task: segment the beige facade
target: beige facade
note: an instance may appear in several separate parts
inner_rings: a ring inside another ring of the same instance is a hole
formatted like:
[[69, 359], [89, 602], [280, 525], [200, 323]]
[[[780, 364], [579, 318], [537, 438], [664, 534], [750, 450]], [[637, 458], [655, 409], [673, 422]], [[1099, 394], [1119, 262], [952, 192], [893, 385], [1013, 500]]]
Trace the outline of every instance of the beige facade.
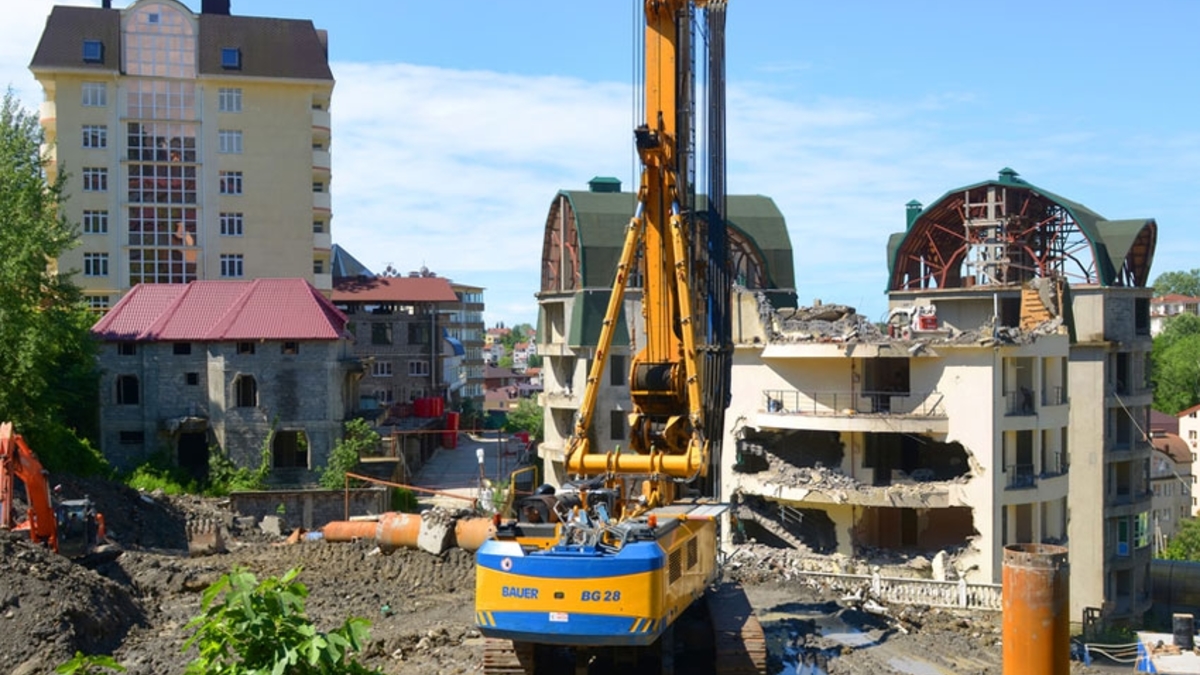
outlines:
[[54, 169], [68, 172], [65, 216], [80, 226], [81, 244], [57, 261], [59, 269], [79, 271], [76, 279], [95, 309], [106, 309], [137, 283], [184, 283], [195, 280], [282, 277], [302, 277], [328, 296], [330, 289], [331, 204], [330, 103], [334, 82], [328, 68], [324, 33], [305, 21], [231, 16], [218, 10], [196, 14], [175, 0], [140, 0], [123, 9], [55, 7], [30, 67], [46, 93], [40, 116]]

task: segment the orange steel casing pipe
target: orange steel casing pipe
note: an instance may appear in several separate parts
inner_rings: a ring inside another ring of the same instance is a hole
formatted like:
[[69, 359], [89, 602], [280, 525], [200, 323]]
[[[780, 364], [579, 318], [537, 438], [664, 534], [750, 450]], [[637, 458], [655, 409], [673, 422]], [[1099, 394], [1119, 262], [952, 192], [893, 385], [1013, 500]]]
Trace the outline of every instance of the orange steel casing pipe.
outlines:
[[1013, 544], [1005, 547], [1003, 555], [1002, 618], [1002, 675], [1068, 675], [1070, 671], [1069, 594], [1069, 572], [1067, 547], [1037, 544]]

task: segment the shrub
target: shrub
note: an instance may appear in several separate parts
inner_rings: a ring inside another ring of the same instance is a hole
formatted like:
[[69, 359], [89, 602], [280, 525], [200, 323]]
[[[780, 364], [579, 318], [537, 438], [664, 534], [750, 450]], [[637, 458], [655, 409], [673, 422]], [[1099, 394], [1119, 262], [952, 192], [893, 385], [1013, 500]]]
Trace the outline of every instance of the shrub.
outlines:
[[54, 672], [59, 675], [100, 675], [104, 672], [110, 670], [120, 672], [127, 670], [109, 655], [86, 655], [77, 650], [74, 657], [56, 668]]
[[329, 633], [318, 632], [305, 614], [306, 587], [295, 580], [301, 568], [293, 568], [279, 578], [270, 577], [260, 582], [252, 573], [239, 566], [207, 588], [202, 595], [202, 613], [191, 620], [187, 627], [197, 631], [185, 643], [184, 650], [196, 645], [199, 655], [187, 665], [186, 675], [256, 675], [260, 673], [286, 673], [290, 675], [358, 675], [381, 672], [369, 670], [354, 659], [354, 655], [362, 650], [369, 636], [369, 622], [362, 618], [349, 618], [337, 629]]
[[364, 419], [353, 419], [345, 424], [345, 431], [343, 437], [332, 449], [328, 463], [321, 471], [319, 480], [322, 487], [329, 489], [342, 489], [345, 484], [345, 474], [354, 470], [357, 466], [362, 455], [374, 451], [380, 442], [380, 437]]
[[159, 451], [136, 468], [122, 480], [133, 489], [150, 492], [159, 489], [168, 495], [191, 494], [198, 493], [200, 488], [195, 479], [183, 469], [173, 464], [167, 452]]

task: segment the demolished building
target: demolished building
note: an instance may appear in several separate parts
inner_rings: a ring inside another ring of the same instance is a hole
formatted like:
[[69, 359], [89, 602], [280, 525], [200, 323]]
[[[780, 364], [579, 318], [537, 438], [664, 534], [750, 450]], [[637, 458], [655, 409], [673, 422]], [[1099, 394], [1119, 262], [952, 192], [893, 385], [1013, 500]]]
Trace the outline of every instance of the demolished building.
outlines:
[[738, 504], [739, 526], [750, 537], [848, 558], [887, 558], [881, 554], [950, 558], [936, 573], [998, 584], [1004, 545], [1029, 542], [1068, 543], [1071, 549], [1071, 616], [1117, 623], [1136, 621], [1149, 605], [1150, 444], [1144, 436], [1152, 394], [1148, 382], [1150, 290], [1146, 285], [1157, 233], [1154, 220], [1108, 221], [1084, 206], [1036, 188], [1006, 168], [996, 179], [950, 191], [927, 208], [910, 202], [907, 229], [888, 241], [889, 314], [878, 326], [840, 305], [777, 310], [758, 293], [742, 290], [735, 297], [733, 391], [721, 464], [721, 497]]

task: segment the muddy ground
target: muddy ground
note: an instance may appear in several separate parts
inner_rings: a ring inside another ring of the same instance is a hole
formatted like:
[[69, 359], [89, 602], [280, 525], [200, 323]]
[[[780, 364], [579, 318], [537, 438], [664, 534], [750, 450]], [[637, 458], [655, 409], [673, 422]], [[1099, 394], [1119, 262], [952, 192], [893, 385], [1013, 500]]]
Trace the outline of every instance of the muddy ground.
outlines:
[[[68, 487], [89, 493], [106, 516], [112, 536], [125, 550], [118, 558], [89, 568], [34, 546], [15, 533], [0, 533], [0, 672], [24, 675], [49, 673], [76, 651], [111, 654], [133, 675], [180, 674], [195, 652], [184, 652], [188, 621], [199, 612], [202, 590], [235, 566], [244, 566], [263, 579], [302, 565], [301, 580], [308, 588], [307, 612], [319, 629], [332, 629], [352, 614], [372, 621], [370, 644], [361, 661], [386, 673], [425, 675], [479, 672], [484, 641], [473, 627], [473, 561], [470, 553], [455, 549], [439, 556], [404, 549], [384, 557], [369, 543], [335, 544], [313, 541], [287, 545], [253, 527], [244, 527], [215, 500], [151, 497], [114, 485], [93, 481]], [[966, 616], [943, 610], [893, 607], [894, 618], [884, 618], [837, 603], [837, 598], [796, 581], [782, 581], [770, 570], [744, 565], [730, 575], [743, 582], [768, 635], [772, 673], [905, 673], [911, 675], [1001, 673], [999, 616]], [[186, 557], [187, 520], [218, 518], [232, 529], [228, 553], [198, 558]]]

